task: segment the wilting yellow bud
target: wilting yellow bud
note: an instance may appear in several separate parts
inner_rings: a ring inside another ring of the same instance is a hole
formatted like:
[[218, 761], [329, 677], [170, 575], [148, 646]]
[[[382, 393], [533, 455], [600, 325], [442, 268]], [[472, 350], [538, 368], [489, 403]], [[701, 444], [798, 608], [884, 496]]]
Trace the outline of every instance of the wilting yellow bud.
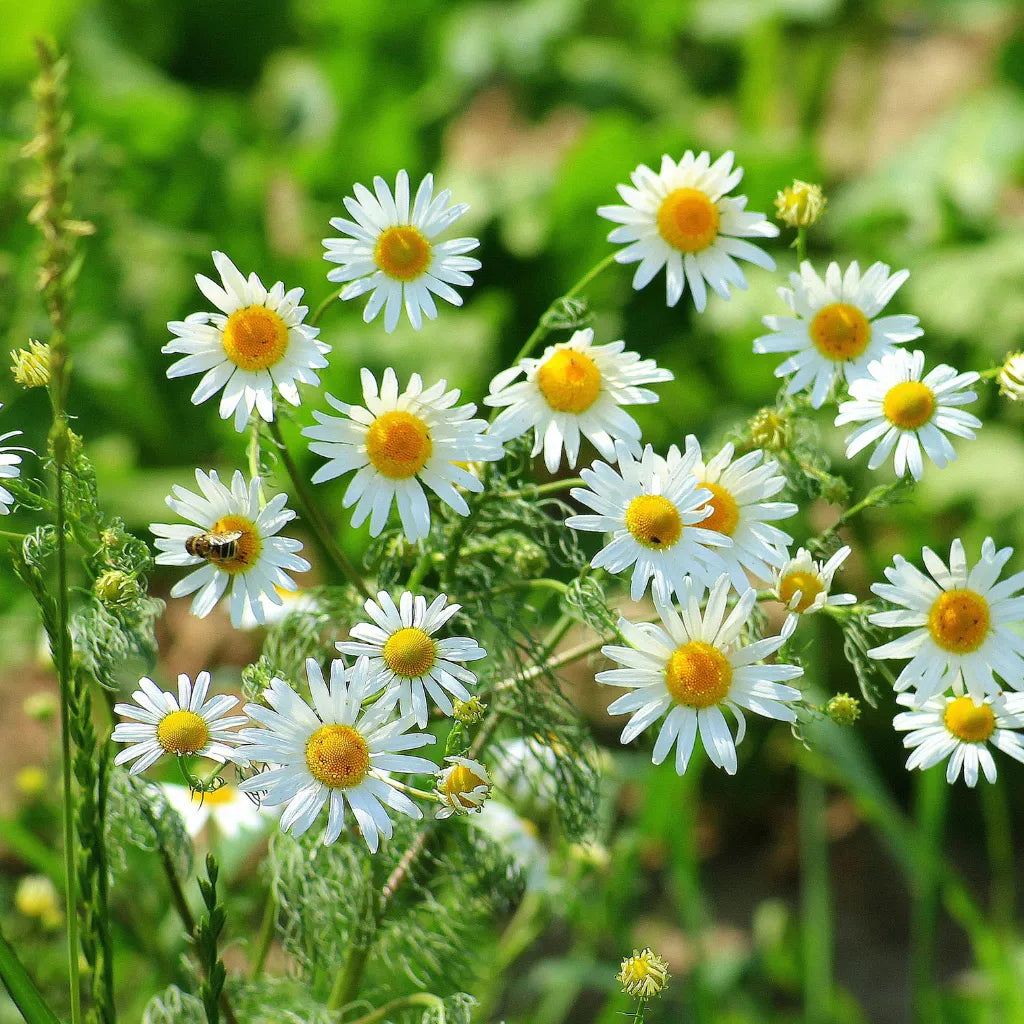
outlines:
[[47, 776], [45, 771], [38, 766], [30, 765], [22, 768], [15, 774], [15, 785], [18, 792], [23, 796], [33, 799], [45, 792], [47, 785]]
[[819, 220], [828, 202], [820, 186], [795, 179], [792, 185], [777, 193], [775, 204], [777, 212], [776, 217], [791, 227], [810, 227]]
[[1001, 394], [1012, 401], [1024, 401], [1024, 352], [1010, 353], [997, 377]]
[[652, 951], [649, 946], [642, 951], [634, 950], [633, 955], [623, 960], [617, 979], [622, 985], [624, 993], [633, 997], [646, 1000], [658, 995], [664, 990], [670, 977], [667, 962]]
[[826, 713], [830, 720], [842, 726], [853, 726], [860, 716], [860, 701], [846, 693], [841, 693], [832, 697], [825, 706]]
[[781, 451], [787, 448], [792, 438], [792, 426], [788, 419], [774, 407], [767, 407], [758, 411], [749, 422], [749, 430], [752, 443], [757, 447], [770, 451]]
[[58, 927], [62, 921], [57, 890], [49, 878], [41, 875], [30, 875], [22, 878], [16, 888], [14, 900], [15, 906], [19, 913], [30, 918], [38, 918], [45, 927], [50, 928]]
[[28, 349], [12, 350], [12, 373], [16, 382], [26, 389], [48, 386], [51, 376], [51, 350], [49, 345], [35, 340], [30, 340]]

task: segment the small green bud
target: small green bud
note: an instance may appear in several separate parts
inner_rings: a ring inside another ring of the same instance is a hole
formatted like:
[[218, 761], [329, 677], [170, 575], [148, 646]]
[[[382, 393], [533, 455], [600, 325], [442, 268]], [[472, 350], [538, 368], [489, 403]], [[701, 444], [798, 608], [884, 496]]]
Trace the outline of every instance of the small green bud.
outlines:
[[845, 693], [841, 693], [832, 697], [825, 706], [825, 711], [830, 720], [839, 725], [846, 726], [853, 726], [861, 715], [860, 700]]
[[35, 340], [30, 340], [28, 349], [15, 350], [11, 353], [13, 360], [11, 369], [15, 382], [27, 389], [47, 386], [51, 378], [51, 350], [49, 345]]
[[465, 725], [476, 724], [482, 719], [487, 707], [476, 694], [465, 701], [455, 699], [453, 713], [455, 720]]
[[827, 200], [820, 186], [795, 179], [792, 185], [778, 192], [775, 201], [776, 217], [790, 227], [809, 227], [815, 224], [821, 217], [827, 204]]
[[514, 574], [519, 578], [532, 579], [542, 576], [548, 568], [549, 560], [542, 546], [527, 538], [519, 536], [519, 543], [512, 554], [511, 563]]
[[120, 570], [114, 569], [102, 573], [95, 581], [93, 587], [94, 594], [101, 603], [109, 607], [114, 607], [130, 603], [139, 597], [140, 591], [137, 579]]
[[792, 441], [792, 426], [787, 417], [774, 407], [767, 407], [758, 411], [749, 422], [749, 432], [752, 443], [757, 447], [770, 451], [778, 452], [786, 449]]
[[821, 495], [824, 500], [832, 504], [845, 504], [850, 495], [850, 486], [843, 478], [836, 476], [830, 476], [823, 486], [821, 491]]

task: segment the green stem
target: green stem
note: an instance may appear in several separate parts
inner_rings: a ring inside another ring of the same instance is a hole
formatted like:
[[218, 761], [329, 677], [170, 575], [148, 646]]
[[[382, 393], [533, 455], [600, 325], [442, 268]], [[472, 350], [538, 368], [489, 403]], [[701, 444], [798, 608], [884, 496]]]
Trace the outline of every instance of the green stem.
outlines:
[[277, 914], [277, 898], [272, 885], [268, 890], [254, 959], [250, 975], [250, 980], [257, 980], [262, 976], [273, 941]]
[[439, 1021], [443, 1024], [444, 1018], [444, 1004], [441, 998], [431, 993], [423, 992], [397, 998], [373, 1011], [348, 1023], [351, 1024], [376, 1024], [396, 1011], [409, 1007], [422, 1006], [436, 1008], [439, 1012]]
[[534, 498], [569, 490], [574, 487], [585, 486], [585, 481], [578, 477], [574, 477], [551, 481], [541, 484], [528, 485], [519, 490], [497, 492], [495, 496], [500, 499], [519, 498]]
[[797, 231], [797, 235], [795, 241], [795, 246], [797, 254], [798, 265], [807, 259], [807, 230], [806, 226], [798, 226]]
[[316, 308], [307, 322], [309, 326], [317, 326], [323, 314], [335, 301], [339, 299], [344, 286], [341, 286], [327, 295]]
[[[1016, 913], [1016, 875], [1011, 820], [1008, 807], [1004, 779], [1000, 775], [994, 783], [982, 786], [981, 793], [989, 864], [990, 886], [990, 915], [995, 925], [1008, 939], [1013, 936]], [[1011, 941], [1008, 946], [1016, 946]]]
[[362, 919], [354, 930], [345, 962], [336, 977], [326, 1005], [327, 1011], [335, 1011], [347, 1005], [357, 997], [379, 923], [384, 913], [385, 903], [377, 894], [373, 866], [373, 857], [364, 862], [364, 905]]
[[568, 586], [560, 581], [548, 578], [538, 578], [526, 580], [515, 580], [492, 589], [489, 592], [492, 597], [499, 594], [517, 590], [529, 590], [535, 588], [540, 588], [552, 590], [562, 594], [567, 592]]
[[19, 543], [23, 542], [27, 535], [13, 532], [0, 530], [0, 539], [4, 539], [14, 541]]
[[824, 782], [817, 776], [801, 767], [798, 775], [799, 840], [802, 882], [801, 903], [805, 1020], [810, 1024], [821, 1024], [832, 1019], [833, 995], [832, 968], [832, 923], [828, 845], [826, 829], [826, 794]]
[[911, 882], [911, 940], [910, 965], [913, 1017], [917, 1024], [937, 1024], [943, 1017], [934, 984], [935, 937], [939, 902], [939, 880], [937, 867], [942, 855], [942, 836], [949, 791], [942, 769], [934, 768], [917, 774], [915, 815], [921, 849], [920, 863]]
[[645, 1011], [647, 1003], [646, 999], [641, 998], [638, 1002], [636, 1010], [633, 1017], [633, 1024], [644, 1024]]
[[422, 582], [430, 568], [433, 558], [433, 553], [427, 550], [423, 550], [412, 571], [406, 584], [406, 589], [414, 593]]
[[373, 598], [372, 594], [361, 575], [338, 545], [328, 525], [321, 515], [286, 445], [280, 427], [279, 422], [276, 418], [269, 423], [271, 433], [278, 447], [279, 453], [309, 523], [313, 529], [323, 549], [345, 576], [347, 576], [365, 598]]

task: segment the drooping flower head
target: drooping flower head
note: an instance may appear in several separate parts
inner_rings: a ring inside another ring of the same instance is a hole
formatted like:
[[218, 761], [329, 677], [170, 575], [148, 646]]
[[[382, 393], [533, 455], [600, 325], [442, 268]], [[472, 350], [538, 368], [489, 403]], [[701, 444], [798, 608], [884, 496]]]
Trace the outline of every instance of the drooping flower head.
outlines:
[[1024, 640], [1009, 625], [1024, 618], [1024, 571], [998, 582], [999, 574], [1014, 552], [1010, 546], [997, 551], [991, 537], [983, 542], [980, 561], [970, 569], [959, 537], [951, 545], [949, 567], [929, 547], [922, 550], [923, 559], [931, 579], [898, 554], [885, 573], [888, 584], [872, 584], [872, 592], [901, 609], [876, 613], [868, 621], [883, 627], [912, 627], [907, 634], [867, 652], [875, 659], [909, 659], [894, 683], [897, 691], [914, 690], [916, 707], [951, 687], [957, 697], [966, 691], [977, 705], [987, 696], [997, 696], [1004, 690], [996, 675], [1014, 690], [1024, 686]]
[[476, 685], [476, 676], [461, 663], [485, 658], [487, 652], [468, 636], [438, 639], [434, 636], [462, 607], [457, 604], [448, 604], [446, 595], [440, 594], [428, 605], [426, 599], [407, 591], [402, 594], [397, 606], [389, 594], [382, 590], [375, 601], [367, 600], [364, 607], [373, 623], [359, 623], [350, 630], [354, 641], [342, 641], [335, 644], [340, 653], [368, 657], [375, 689], [384, 689], [379, 701], [387, 710], [399, 703], [402, 716], [412, 716], [419, 728], [427, 724], [428, 716], [427, 696], [447, 716], [453, 715], [452, 696], [464, 701], [472, 697], [465, 684]]
[[437, 773], [436, 794], [441, 805], [436, 812], [435, 817], [441, 819], [453, 816], [480, 812], [491, 790], [492, 782], [485, 766], [473, 759], [458, 755], [445, 757], [446, 766]]
[[795, 556], [787, 560], [774, 574], [773, 589], [774, 596], [785, 605], [789, 612], [787, 628], [794, 628], [800, 616], [813, 614], [828, 606], [843, 606], [856, 603], [856, 597], [848, 593], [831, 594], [831, 588], [834, 575], [851, 552], [850, 546], [843, 546], [824, 563], [815, 560], [805, 548], [799, 548]]
[[707, 504], [713, 493], [699, 485], [693, 471], [696, 456], [691, 452], [674, 461], [671, 467], [648, 446], [638, 462], [623, 442], [616, 442], [617, 469], [597, 460], [580, 474], [589, 489], [573, 488], [570, 496], [596, 513], [570, 516], [565, 524], [573, 529], [612, 535], [590, 564], [617, 575], [632, 566], [631, 599], [640, 600], [653, 578], [653, 592], [667, 602], [673, 592], [681, 594], [685, 579], [692, 577], [698, 589], [704, 589], [727, 570], [717, 549], [731, 547], [732, 539], [720, 532], [703, 528], [712, 511]]
[[301, 305], [303, 288], [286, 289], [280, 281], [268, 291], [254, 272], [246, 279], [223, 252], [213, 252], [213, 259], [222, 280], [222, 286], [203, 275], [195, 275], [200, 290], [221, 311], [193, 313], [182, 322], [168, 322], [168, 328], [175, 337], [162, 348], [164, 354], [185, 354], [166, 371], [169, 379], [199, 373], [204, 374], [191, 399], [196, 406], [222, 390], [219, 413], [224, 420], [234, 415], [234, 428], [241, 433], [254, 409], [266, 422], [274, 419], [274, 390], [296, 407], [300, 402], [297, 384], [320, 384], [317, 370], [327, 366], [326, 355], [332, 348], [318, 339], [319, 329], [303, 323], [309, 308]]
[[978, 418], [957, 408], [976, 400], [976, 392], [966, 390], [980, 379], [976, 372], [959, 373], [949, 365], [938, 365], [924, 376], [924, 352], [898, 349], [867, 365], [867, 375], [850, 382], [849, 389], [851, 400], [840, 404], [835, 422], [837, 426], [853, 423], [863, 424], [847, 437], [847, 457], [851, 459], [872, 443], [877, 444], [867, 467], [877, 470], [895, 450], [894, 465], [897, 476], [911, 475], [918, 481], [923, 475], [922, 449], [940, 469], [957, 457], [945, 433], [972, 439], [983, 424]]
[[[640, 454], [641, 427], [620, 407], [632, 404], [650, 404], [659, 400], [656, 393], [640, 385], [674, 379], [671, 371], [657, 367], [653, 359], [642, 360], [636, 352], [624, 351], [624, 341], [593, 346], [594, 331], [590, 328], [576, 331], [570, 340], [547, 348], [539, 359], [526, 358], [493, 378], [485, 405], [505, 407], [491, 426], [491, 433], [505, 441], [534, 430], [533, 457], [543, 451], [548, 472], [557, 472], [564, 449], [569, 467], [576, 467], [581, 435], [587, 438], [606, 460], [615, 460], [614, 441], [624, 441], [635, 456]], [[524, 373], [525, 380], [515, 380]]]
[[774, 271], [774, 260], [745, 237], [768, 238], [778, 236], [778, 228], [759, 213], [745, 211], [747, 197], [727, 195], [742, 180], [742, 168], [733, 168], [734, 154], [728, 151], [712, 164], [708, 151], [696, 156], [689, 150], [678, 163], [665, 154], [658, 174], [642, 164], [631, 175], [633, 186], [616, 186], [626, 205], [600, 206], [597, 214], [620, 225], [608, 234], [610, 243], [629, 243], [614, 256], [619, 263], [640, 263], [633, 277], [633, 288], [644, 288], [664, 266], [666, 270], [667, 305], [676, 306], [688, 282], [695, 307], [699, 312], [705, 309], [708, 285], [722, 297], [728, 299], [730, 285], [743, 289], [748, 286], [736, 259], [742, 259]]
[[222, 763], [229, 760], [245, 764], [245, 757], [235, 750], [240, 735], [231, 730], [246, 723], [246, 717], [226, 715], [239, 702], [235, 696], [224, 694], [207, 699], [211, 678], [210, 672], [200, 672], [193, 685], [187, 674], [178, 675], [178, 695], [163, 691], [146, 676], [139, 680], [139, 689], [132, 694], [135, 704], [119, 703], [114, 706], [115, 713], [130, 720], [116, 725], [112, 734], [113, 742], [129, 744], [115, 756], [115, 766], [131, 762], [130, 774], [140, 774], [164, 756], [203, 756]]
[[810, 389], [812, 407], [820, 408], [837, 381], [854, 379], [865, 372], [869, 363], [922, 334], [916, 315], [878, 316], [910, 273], [905, 269], [890, 275], [890, 267], [877, 261], [862, 275], [856, 260], [842, 273], [838, 263], [830, 262], [823, 281], [808, 261], [802, 262], [799, 273], [790, 274], [790, 288], [778, 288], [778, 293], [794, 316], [765, 316], [762, 321], [772, 333], [754, 339], [754, 353], [793, 352], [775, 371], [777, 378], [792, 375], [785, 389], [789, 395]]
[[[736, 747], [745, 735], [744, 710], [789, 723], [796, 719], [791, 703], [800, 700], [800, 691], [784, 682], [803, 675], [800, 666], [759, 663], [782, 647], [788, 633], [743, 644], [740, 634], [756, 602], [756, 592], [748, 589], [727, 616], [727, 601], [730, 590], [729, 577], [723, 576], [712, 589], [703, 612], [693, 588], [688, 584], [682, 599], [682, 614], [655, 596], [660, 623], [636, 624], [620, 618], [618, 626], [629, 647], [606, 645], [601, 652], [623, 667], [597, 673], [596, 681], [631, 690], [609, 704], [608, 713], [632, 715], [621, 735], [621, 743], [629, 743], [664, 715], [654, 748], [652, 762], [660, 765], [676, 746], [676, 772], [685, 773], [698, 731], [711, 762], [733, 775], [737, 769]], [[726, 708], [736, 716], [738, 729], [735, 740], [723, 712]]]
[[242, 750], [252, 761], [265, 763], [268, 767], [239, 785], [242, 792], [261, 793], [261, 805], [272, 806], [287, 804], [280, 821], [282, 831], [297, 837], [308, 831], [326, 805], [329, 816], [323, 840], [325, 846], [337, 841], [345, 825], [346, 807], [350, 808], [371, 854], [377, 851], [381, 835], [389, 839], [394, 832], [388, 808], [417, 819], [423, 816], [418, 806], [396, 788], [390, 773], [435, 773], [436, 765], [427, 759], [402, 753], [435, 742], [432, 736], [408, 731], [414, 723], [411, 716], [389, 720], [389, 711], [378, 705], [362, 712], [362, 702], [372, 694], [374, 683], [367, 659], [362, 658], [347, 672], [341, 658], [332, 662], [328, 683], [315, 659], [307, 659], [306, 670], [313, 706], [308, 705], [285, 681], [275, 677], [263, 695], [268, 706], [247, 703], [244, 711], [261, 727], [241, 730]]
[[477, 461], [495, 461], [504, 455], [500, 440], [485, 433], [487, 421], [472, 418], [477, 408], [472, 404], [456, 406], [460, 393], [457, 389], [447, 391], [444, 379], [425, 390], [419, 374], [412, 374], [406, 392], [399, 393], [396, 372], [389, 367], [383, 374], [379, 394], [376, 379], [370, 371], [363, 368], [361, 376], [365, 408], [340, 402], [328, 393], [327, 402], [343, 416], [314, 412], [318, 425], [304, 429], [303, 435], [313, 440], [309, 450], [329, 460], [312, 477], [314, 484], [357, 470], [343, 497], [343, 507], [356, 506], [351, 523], [357, 527], [370, 518], [370, 534], [377, 537], [383, 529], [393, 503], [397, 503], [403, 529], [410, 542], [425, 538], [429, 531], [431, 515], [424, 484], [461, 515], [468, 515], [469, 507], [454, 485], [476, 493], [484, 490], [481, 481], [461, 464]]
[[294, 591], [298, 586], [288, 573], [308, 571], [311, 564], [298, 554], [303, 544], [297, 540], [276, 535], [296, 514], [286, 507], [287, 495], [279, 494], [260, 507], [260, 478], [253, 478], [247, 487], [241, 472], [235, 471], [230, 489], [221, 483], [216, 471], [206, 472], [196, 469], [196, 479], [201, 495], [176, 485], [165, 503], [190, 524], [152, 524], [150, 529], [156, 536], [157, 564], [200, 567], [176, 583], [171, 590], [172, 598], [196, 593], [190, 611], [200, 619], [209, 614], [230, 585], [230, 613], [233, 626], [241, 627], [246, 608], [259, 624], [265, 622], [264, 603], [282, 604], [277, 588]]
[[359, 183], [354, 186], [355, 197], [345, 197], [344, 203], [353, 220], [333, 218], [330, 225], [348, 237], [324, 239], [325, 259], [341, 266], [328, 272], [328, 280], [345, 284], [339, 297], [345, 301], [370, 292], [363, 316], [368, 324], [384, 309], [385, 331], [395, 331], [403, 305], [412, 327], [420, 330], [423, 315], [432, 320], [437, 317], [434, 295], [460, 307], [463, 299], [453, 286], [471, 287], [473, 281], [469, 272], [480, 269], [479, 260], [463, 255], [480, 245], [476, 238], [465, 237], [439, 242], [436, 238], [468, 210], [467, 204], [447, 206], [452, 193], [447, 189], [433, 196], [433, 175], [429, 174], [422, 180], [410, 209], [410, 189], [407, 171], [398, 171], [394, 194], [383, 177], [374, 177], [374, 193]]

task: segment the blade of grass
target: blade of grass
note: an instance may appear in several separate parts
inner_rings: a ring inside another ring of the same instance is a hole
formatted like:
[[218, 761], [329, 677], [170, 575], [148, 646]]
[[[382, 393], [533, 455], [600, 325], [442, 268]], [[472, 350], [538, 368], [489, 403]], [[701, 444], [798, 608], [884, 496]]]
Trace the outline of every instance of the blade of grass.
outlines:
[[45, 1002], [11, 945], [0, 934], [0, 977], [17, 1008], [21, 1013], [27, 1024], [59, 1024], [59, 1019]]

